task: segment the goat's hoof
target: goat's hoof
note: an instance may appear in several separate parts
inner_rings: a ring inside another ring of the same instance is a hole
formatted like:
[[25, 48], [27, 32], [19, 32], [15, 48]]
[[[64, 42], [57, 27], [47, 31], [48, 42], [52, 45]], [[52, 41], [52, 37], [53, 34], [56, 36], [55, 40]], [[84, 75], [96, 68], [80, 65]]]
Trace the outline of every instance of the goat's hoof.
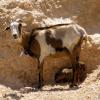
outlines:
[[42, 86], [38, 85], [37, 85], [33, 87], [32, 90], [33, 91], [35, 92], [41, 90], [42, 88]]
[[70, 88], [77, 89], [79, 88], [77, 84], [73, 84], [73, 82], [70, 86]]
[[37, 92], [39, 90], [38, 87], [34, 87], [33, 86], [32, 91]]
[[43, 84], [39, 84], [37, 88], [41, 90], [43, 86]]

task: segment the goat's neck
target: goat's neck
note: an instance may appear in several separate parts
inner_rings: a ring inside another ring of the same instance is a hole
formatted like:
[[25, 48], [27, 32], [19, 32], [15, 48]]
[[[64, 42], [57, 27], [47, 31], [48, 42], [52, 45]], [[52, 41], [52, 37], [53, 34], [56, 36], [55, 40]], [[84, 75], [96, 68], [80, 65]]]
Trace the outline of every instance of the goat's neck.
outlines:
[[27, 49], [29, 45], [29, 41], [30, 35], [28, 33], [24, 32], [23, 32], [19, 38], [17, 40], [18, 43], [23, 47]]

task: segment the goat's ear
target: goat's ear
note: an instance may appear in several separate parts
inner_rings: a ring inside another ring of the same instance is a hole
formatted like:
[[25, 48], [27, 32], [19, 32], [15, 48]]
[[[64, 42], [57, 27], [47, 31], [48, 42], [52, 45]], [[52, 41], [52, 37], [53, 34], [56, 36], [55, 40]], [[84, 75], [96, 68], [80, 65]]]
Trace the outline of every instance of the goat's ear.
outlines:
[[3, 31], [9, 30], [10, 28], [10, 26], [7, 26]]
[[22, 23], [19, 23], [19, 27], [22, 27]]

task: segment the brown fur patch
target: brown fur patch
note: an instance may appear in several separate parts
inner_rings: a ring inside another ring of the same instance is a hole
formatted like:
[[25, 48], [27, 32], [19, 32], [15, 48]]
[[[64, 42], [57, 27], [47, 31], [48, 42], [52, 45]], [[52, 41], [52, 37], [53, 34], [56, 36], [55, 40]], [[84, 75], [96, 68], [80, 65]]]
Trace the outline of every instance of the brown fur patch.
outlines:
[[49, 36], [52, 35], [50, 30], [47, 30], [46, 35], [45, 33], [46, 37], [46, 41], [48, 45], [50, 45], [57, 50], [58, 49], [64, 48], [61, 46], [63, 46], [62, 41], [61, 39], [57, 39], [53, 37]]

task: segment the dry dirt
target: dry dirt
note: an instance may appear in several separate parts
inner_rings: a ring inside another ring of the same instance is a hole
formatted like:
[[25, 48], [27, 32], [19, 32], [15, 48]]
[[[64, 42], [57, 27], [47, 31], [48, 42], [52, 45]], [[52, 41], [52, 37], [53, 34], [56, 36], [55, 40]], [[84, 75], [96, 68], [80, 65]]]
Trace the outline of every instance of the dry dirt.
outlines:
[[[52, 24], [54, 21], [58, 23], [64, 18], [72, 16], [78, 16], [78, 23], [84, 27], [87, 31], [89, 34], [93, 34], [97, 33], [100, 34], [100, 4], [100, 0], [50, 0], [50, 2], [47, 0], [0, 0], [0, 100], [54, 100], [100, 100], [100, 39], [98, 37], [93, 40], [95, 41], [99, 41], [98, 45], [94, 43], [96, 45], [89, 48], [86, 48], [82, 49], [81, 56], [81, 61], [83, 61], [84, 62], [86, 66], [87, 76], [85, 80], [82, 84], [80, 84], [78, 89], [72, 88], [74, 89], [69, 89], [69, 84], [65, 83], [66, 84], [54, 84], [54, 77], [56, 72], [61, 68], [65, 67], [66, 63], [69, 62], [69, 58], [63, 53], [59, 53], [53, 56], [50, 56], [45, 59], [44, 68], [44, 80], [46, 85], [40, 90], [35, 91], [32, 87], [32, 86], [37, 84], [38, 81], [37, 60], [28, 56], [23, 56], [21, 57], [19, 56], [23, 48], [14, 42], [14, 41], [10, 33], [10, 31], [3, 32], [4, 28], [9, 25], [10, 21], [19, 18], [23, 20], [25, 26], [23, 28], [24, 31], [30, 31], [34, 26], [34, 28], [40, 26], [44, 23], [43, 19], [49, 18], [47, 19], [55, 18], [55, 20], [53, 19], [51, 23], [49, 19], [49, 24]], [[53, 83], [52, 85], [50, 84]]]
[[9, 87], [3, 86], [5, 85], [0, 85], [0, 100], [100, 100], [100, 66], [97, 66], [99, 67], [90, 74], [89, 73], [85, 81], [80, 85], [79, 89], [69, 89], [68, 85], [66, 84], [60, 85], [62, 84], [58, 85], [47, 85], [42, 88], [42, 90], [35, 91], [30, 87], [21, 88], [20, 90], [14, 90]]

